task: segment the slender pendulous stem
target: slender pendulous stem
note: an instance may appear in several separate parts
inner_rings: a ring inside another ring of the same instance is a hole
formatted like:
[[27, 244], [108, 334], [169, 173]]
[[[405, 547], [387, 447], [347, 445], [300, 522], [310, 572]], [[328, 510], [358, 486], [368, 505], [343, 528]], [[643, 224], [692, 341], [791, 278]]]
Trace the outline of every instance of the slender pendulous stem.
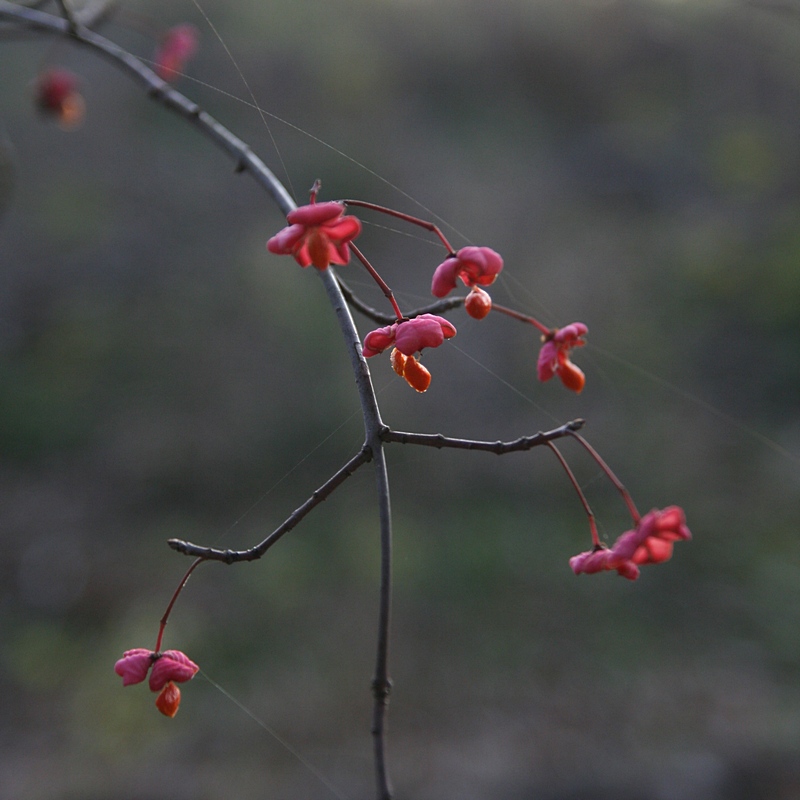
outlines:
[[373, 278], [381, 289], [385, 297], [390, 301], [396, 316], [397, 321], [405, 318], [398, 305], [392, 291], [358, 247], [349, 242], [349, 248], [355, 255]]
[[177, 599], [188, 581], [193, 572], [205, 559], [200, 557], [193, 562], [184, 575], [173, 595], [161, 619], [154, 652], [160, 652], [163, 636], [169, 617]]
[[421, 227], [435, 234], [440, 240], [448, 252], [448, 256], [455, 256], [456, 252], [443, 233], [440, 228], [433, 223], [396, 210], [366, 201], [349, 199], [341, 201], [348, 206], [354, 206], [374, 210]]
[[168, 545], [177, 552], [198, 557], [203, 560], [215, 560], [229, 564], [260, 559], [282, 536], [291, 530], [316, 506], [322, 502], [363, 464], [373, 457], [369, 448], [363, 447], [358, 453], [320, 487], [277, 528], [259, 544], [244, 550], [219, 549], [197, 545], [178, 539], [168, 539]]
[[549, 328], [535, 318], [493, 302], [492, 309], [516, 320], [522, 322], [532, 325], [538, 329], [543, 335], [548, 337], [552, 336], [555, 331]]
[[578, 496], [588, 517], [593, 544], [597, 549], [601, 546], [597, 529], [595, 517], [586, 497], [579, 484], [573, 472], [563, 456], [556, 446], [551, 441], [547, 441], [547, 445], [559, 461]]
[[629, 511], [633, 520], [634, 526], [638, 525], [641, 517], [633, 501], [631, 495], [613, 471], [606, 463], [592, 445], [583, 437], [578, 435], [576, 431], [569, 432], [587, 451], [598, 464], [621, 495]]

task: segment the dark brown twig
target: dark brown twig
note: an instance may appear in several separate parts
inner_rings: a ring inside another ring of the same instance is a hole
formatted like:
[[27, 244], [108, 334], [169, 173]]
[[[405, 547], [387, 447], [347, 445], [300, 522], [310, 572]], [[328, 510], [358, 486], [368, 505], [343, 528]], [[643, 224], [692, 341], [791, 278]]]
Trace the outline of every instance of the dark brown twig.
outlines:
[[168, 539], [168, 545], [178, 552], [205, 560], [215, 560], [230, 564], [246, 561], [253, 561], [260, 558], [285, 534], [294, 528], [312, 509], [322, 502], [363, 464], [372, 459], [371, 449], [363, 446], [358, 454], [351, 459], [318, 489], [277, 528], [259, 544], [245, 550], [220, 549], [198, 545], [178, 539]]
[[[350, 306], [365, 316], [380, 324], [388, 325], [397, 321], [396, 317], [376, 310], [357, 297], [350, 288], [337, 273], [336, 278], [342, 293]], [[425, 313], [439, 314], [462, 306], [464, 302], [464, 297], [453, 297], [433, 303], [429, 305], [406, 312], [406, 318], [411, 319]]]
[[583, 419], [576, 419], [548, 432], [540, 432], [533, 435], [506, 442], [498, 441], [493, 442], [446, 437], [440, 434], [427, 434], [395, 431], [387, 428], [383, 433], [381, 438], [386, 442], [395, 442], [403, 444], [413, 444], [433, 447], [438, 449], [447, 448], [489, 452], [498, 455], [514, 452], [526, 451], [538, 446], [545, 445], [554, 440], [573, 435], [578, 430], [586, 423]]

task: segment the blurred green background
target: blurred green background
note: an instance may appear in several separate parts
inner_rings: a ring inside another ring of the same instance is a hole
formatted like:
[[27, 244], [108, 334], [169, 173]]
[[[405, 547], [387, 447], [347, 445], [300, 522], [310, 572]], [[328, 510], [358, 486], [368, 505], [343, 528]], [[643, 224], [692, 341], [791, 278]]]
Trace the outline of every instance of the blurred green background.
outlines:
[[[654, 0], [330, 0], [201, 0], [268, 116], [261, 118], [222, 44], [192, 2], [124, 2], [102, 32], [147, 59], [160, 29], [189, 20], [201, 30], [201, 49], [177, 86], [249, 143], [303, 201], [314, 179], [323, 179], [322, 198], [359, 197], [440, 221], [454, 244], [490, 245], [502, 253], [507, 267], [492, 296], [556, 326], [580, 319], [590, 326], [590, 345], [575, 354], [589, 381], [580, 397], [535, 379], [536, 333], [495, 314], [479, 323], [457, 314], [458, 338], [426, 356], [433, 387], [419, 397], [379, 357], [371, 364], [387, 423], [397, 428], [479, 438], [513, 438], [585, 416], [587, 436], [627, 485], [642, 510], [680, 503], [695, 537], [666, 566], [645, 568], [635, 585], [614, 575], [573, 576], [567, 559], [590, 544], [585, 516], [553, 456], [544, 450], [505, 456], [390, 448], [396, 556], [389, 755], [397, 797], [423, 800], [606, 798], [617, 800], [791, 800], [800, 797], [800, 268], [800, 3]], [[164, 646], [182, 649], [202, 666], [174, 721], [159, 716], [145, 686], [122, 689], [112, 666], [125, 648], [154, 646], [159, 617], [189, 562], [165, 546], [171, 536], [235, 549], [260, 541], [360, 446], [363, 430], [346, 353], [317, 276], [263, 249], [283, 220], [264, 194], [195, 130], [147, 99], [139, 88], [96, 56], [55, 40], [0, 31], [0, 796], [24, 800], [147, 800], [372, 797], [370, 692], [377, 609], [377, 538], [373, 475], [365, 467], [258, 564], [204, 566], [193, 576], [171, 619]], [[396, 223], [367, 216], [361, 245], [407, 307], [430, 302], [429, 280], [442, 252]], [[79, 73], [88, 113], [82, 129], [68, 135], [34, 112], [31, 83], [53, 63]], [[568, 441], [562, 446], [598, 515], [602, 536], [611, 542], [629, 523], [619, 498], [586, 455]], [[357, 266], [341, 273], [370, 303], [383, 302]]]

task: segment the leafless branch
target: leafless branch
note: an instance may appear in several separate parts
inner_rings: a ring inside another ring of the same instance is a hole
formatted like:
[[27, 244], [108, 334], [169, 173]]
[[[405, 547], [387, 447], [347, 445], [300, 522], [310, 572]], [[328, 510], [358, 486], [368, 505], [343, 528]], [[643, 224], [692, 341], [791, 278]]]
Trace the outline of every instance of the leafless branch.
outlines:
[[512, 452], [526, 451], [538, 446], [544, 445], [551, 441], [569, 436], [583, 427], [586, 422], [582, 419], [576, 419], [548, 432], [540, 432], [533, 435], [506, 442], [498, 441], [493, 442], [447, 437], [440, 434], [427, 434], [395, 431], [387, 428], [382, 435], [383, 441], [427, 446], [439, 449], [448, 448], [489, 452], [500, 455]]
[[282, 536], [294, 528], [311, 510], [322, 502], [363, 464], [372, 459], [371, 449], [363, 446], [358, 454], [351, 459], [318, 489], [277, 528], [259, 544], [245, 550], [225, 550], [197, 545], [178, 539], [168, 539], [168, 545], [177, 552], [207, 560], [216, 560], [229, 564], [260, 559]]

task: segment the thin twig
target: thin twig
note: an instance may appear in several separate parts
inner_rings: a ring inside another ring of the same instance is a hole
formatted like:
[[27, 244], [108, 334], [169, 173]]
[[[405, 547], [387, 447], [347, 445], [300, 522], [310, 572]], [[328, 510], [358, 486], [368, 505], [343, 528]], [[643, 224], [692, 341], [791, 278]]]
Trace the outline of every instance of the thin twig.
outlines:
[[448, 252], [449, 257], [455, 256], [456, 252], [439, 227], [433, 223], [396, 210], [366, 201], [349, 199], [340, 201], [347, 206], [353, 206], [373, 210], [413, 224], [435, 234], [440, 240]]
[[595, 517], [586, 497], [579, 484], [572, 470], [569, 466], [566, 460], [556, 446], [551, 441], [547, 441], [547, 446], [554, 454], [563, 468], [568, 478], [576, 492], [588, 518], [593, 544], [596, 549], [601, 546], [597, 529]]
[[172, 596], [160, 621], [160, 625], [154, 652], [160, 652], [164, 632], [170, 615], [178, 597], [184, 588], [190, 577], [194, 571], [205, 559], [201, 558], [197, 558], [190, 566]]
[[388, 428], [382, 433], [382, 439], [386, 442], [395, 442], [403, 444], [413, 444], [433, 447], [438, 449], [447, 448], [489, 452], [500, 455], [512, 452], [526, 451], [538, 446], [544, 445], [554, 440], [573, 435], [578, 430], [586, 423], [583, 419], [576, 419], [548, 432], [539, 432], [533, 435], [506, 442], [498, 441], [494, 442], [447, 437], [440, 434], [427, 434], [395, 431]]
[[[337, 273], [336, 278], [342, 293], [350, 306], [365, 316], [380, 324], [388, 325], [397, 321], [395, 315], [386, 314], [371, 307], [359, 298], [355, 294]], [[438, 301], [429, 305], [406, 312], [405, 317], [411, 319], [425, 313], [439, 314], [462, 306], [464, 302], [464, 297], [454, 297]]]
[[96, 0], [96, 2], [88, 4], [77, 12], [73, 12], [75, 18], [79, 25], [87, 27], [92, 27], [98, 23], [110, 14], [116, 4], [117, 0]]
[[293, 528], [315, 507], [322, 502], [363, 464], [371, 459], [372, 454], [369, 448], [363, 446], [358, 454], [351, 459], [319, 488], [277, 528], [259, 544], [245, 550], [223, 550], [211, 547], [200, 546], [180, 539], [169, 539], [168, 545], [178, 552], [205, 560], [215, 560], [230, 564], [245, 561], [253, 561], [262, 557], [272, 545]]
[[550, 329], [536, 319], [530, 316], [493, 302], [492, 309], [498, 312], [506, 315], [518, 321], [532, 325], [537, 328], [544, 337], [551, 338], [557, 329]]
[[[96, 2], [89, 4], [78, 10], [71, 10], [72, 20], [76, 23], [74, 28], [67, 27], [68, 31], [76, 31], [80, 28], [88, 29], [97, 25], [110, 15], [116, 4], [117, 0], [96, 0]], [[5, 41], [22, 38], [36, 33], [32, 29], [19, 27], [19, 20], [6, 20], [2, 22], [3, 27], [0, 31], [0, 40]], [[27, 4], [13, 3], [18, 7], [35, 11], [48, 4], [51, 0], [43, 0]]]
[[592, 445], [575, 431], [570, 431], [570, 435], [580, 443], [597, 463], [615, 487], [622, 497], [631, 515], [635, 527], [639, 523], [641, 516], [637, 509], [629, 492], [616, 475], [602, 458]]
[[375, 464], [379, 504], [381, 554], [380, 567], [379, 607], [375, 670], [372, 682], [373, 704], [373, 717], [371, 731], [373, 738], [376, 786], [378, 800], [391, 800], [392, 792], [387, 767], [386, 744], [386, 722], [391, 684], [388, 667], [390, 632], [392, 587], [392, 530], [388, 475], [383, 447], [376, 452]]
[[378, 285], [384, 295], [389, 301], [394, 309], [395, 315], [394, 321], [402, 320], [407, 317], [403, 314], [398, 305], [391, 289], [388, 285], [357, 246], [350, 242], [348, 246]]

